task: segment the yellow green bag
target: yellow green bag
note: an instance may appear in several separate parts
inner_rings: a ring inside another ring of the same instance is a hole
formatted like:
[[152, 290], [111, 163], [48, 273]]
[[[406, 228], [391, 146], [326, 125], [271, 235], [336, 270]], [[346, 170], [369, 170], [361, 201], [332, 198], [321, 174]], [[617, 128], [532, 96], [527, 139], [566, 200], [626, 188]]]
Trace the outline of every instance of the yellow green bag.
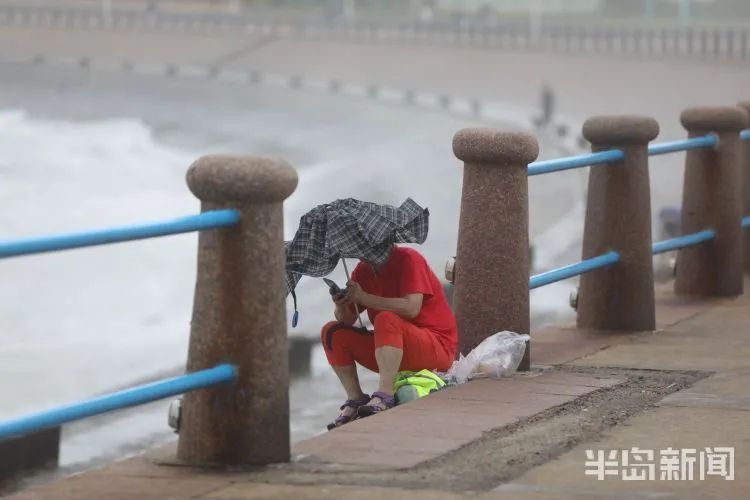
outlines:
[[442, 389], [446, 386], [446, 382], [439, 376], [429, 370], [424, 369], [417, 372], [409, 371], [402, 371], [397, 374], [394, 384], [394, 390], [398, 404], [400, 404], [420, 398]]

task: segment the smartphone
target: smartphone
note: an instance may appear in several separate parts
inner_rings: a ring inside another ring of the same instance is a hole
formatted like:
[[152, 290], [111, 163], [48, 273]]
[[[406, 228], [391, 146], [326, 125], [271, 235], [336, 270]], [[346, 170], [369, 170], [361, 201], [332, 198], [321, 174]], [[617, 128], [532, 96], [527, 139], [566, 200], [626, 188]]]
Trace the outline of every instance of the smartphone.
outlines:
[[346, 295], [346, 291], [338, 286], [334, 281], [327, 278], [323, 278], [324, 281], [329, 288], [329, 293], [334, 297]]

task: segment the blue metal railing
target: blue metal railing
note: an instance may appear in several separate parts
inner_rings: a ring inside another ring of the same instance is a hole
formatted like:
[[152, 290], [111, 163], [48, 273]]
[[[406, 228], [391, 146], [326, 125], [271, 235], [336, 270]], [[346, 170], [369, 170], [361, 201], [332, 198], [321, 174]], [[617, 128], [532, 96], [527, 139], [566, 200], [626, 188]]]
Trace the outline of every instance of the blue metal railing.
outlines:
[[706, 149], [715, 147], [718, 143], [718, 138], [715, 134], [710, 134], [705, 136], [669, 142], [653, 144], [649, 145], [648, 152], [650, 156], [661, 155], [671, 153], [696, 149]]
[[[610, 266], [620, 261], [620, 253], [611, 251], [599, 256], [571, 265], [559, 268], [530, 277], [529, 288], [533, 289], [583, 274], [598, 269]], [[705, 230], [698, 232], [654, 243], [651, 251], [655, 255], [697, 245], [715, 239], [716, 235], [715, 230]], [[750, 216], [743, 218], [742, 223], [742, 228], [750, 228]]]
[[591, 165], [612, 163], [624, 159], [624, 153], [619, 150], [611, 150], [594, 153], [556, 159], [539, 161], [532, 163], [528, 166], [528, 175], [531, 176], [589, 166]]
[[0, 441], [22, 435], [103, 413], [143, 404], [179, 394], [230, 382], [236, 379], [237, 374], [235, 366], [223, 364], [212, 368], [132, 388], [106, 395], [9, 420], [0, 422]]
[[620, 261], [620, 253], [611, 251], [599, 256], [585, 260], [581, 262], [532, 276], [529, 282], [529, 288], [533, 289], [599, 269], [613, 265]]
[[[594, 165], [618, 162], [624, 159], [624, 151], [614, 149], [590, 154], [533, 162], [528, 167], [528, 175], [530, 176]], [[620, 261], [620, 253], [612, 251], [581, 262], [542, 273], [531, 277], [529, 283], [529, 288], [533, 289], [570, 278], [588, 272], [613, 265]], [[682, 140], [648, 145], [648, 152], [649, 156], [659, 155], [695, 149], [712, 148], [718, 144], [718, 138], [714, 133], [709, 135]], [[715, 238], [715, 231], [707, 230], [692, 234], [656, 243], [652, 247], [653, 254], [658, 254], [702, 243]], [[750, 129], [741, 132], [742, 139], [750, 139]], [[743, 227], [750, 227], [750, 216], [743, 220]]]
[[698, 232], [658, 242], [652, 245], [652, 253], [655, 255], [696, 245], [712, 240], [717, 236], [714, 230], [705, 230]]
[[[33, 432], [102, 413], [142, 404], [179, 394], [232, 381], [236, 378], [236, 370], [233, 366], [225, 364], [213, 368], [153, 383], [6, 421], [0, 423], [0, 440]], [[4, 241], [0, 241], [0, 258], [4, 258], [136, 240], [232, 226], [239, 223], [241, 217], [237, 210], [227, 209], [210, 211], [195, 215], [147, 223], [71, 233]]]
[[[583, 274], [598, 269], [610, 266], [620, 261], [620, 253], [611, 251], [601, 255], [572, 265], [566, 266], [533, 276], [529, 282], [529, 288], [533, 289]], [[705, 230], [698, 232], [654, 243], [651, 251], [655, 255], [697, 245], [715, 239], [716, 235], [715, 230]], [[750, 228], [750, 216], [742, 219], [742, 228]]]
[[[715, 239], [716, 235], [715, 231], [710, 229], [658, 242], [652, 245], [652, 253], [655, 255], [688, 247], [697, 245]], [[745, 216], [741, 222], [741, 226], [744, 230], [750, 228], [750, 216]]]
[[47, 236], [27, 238], [8, 241], [0, 241], [0, 258], [34, 254], [143, 239], [210, 229], [232, 226], [239, 222], [240, 216], [237, 210], [226, 209], [222, 210], [208, 211], [201, 214], [142, 224]]
[[743, 140], [750, 140], [750, 129], [746, 129], [742, 131], [741, 130], [740, 137]]
[[[532, 176], [601, 164], [613, 163], [624, 159], [624, 151], [615, 149], [593, 153], [548, 160], [538, 161], [528, 165], [528, 175]], [[718, 142], [718, 137], [712, 133], [705, 136], [676, 141], [654, 144], [648, 146], [648, 154], [652, 156], [696, 149], [714, 148]], [[742, 132], [744, 138], [746, 132], [750, 133], [750, 129]]]

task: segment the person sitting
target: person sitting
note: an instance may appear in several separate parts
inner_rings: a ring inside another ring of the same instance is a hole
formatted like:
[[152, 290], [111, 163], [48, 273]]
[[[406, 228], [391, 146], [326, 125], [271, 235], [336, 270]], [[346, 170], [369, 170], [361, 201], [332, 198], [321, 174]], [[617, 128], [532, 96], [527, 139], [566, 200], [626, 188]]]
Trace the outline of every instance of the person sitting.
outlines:
[[[458, 333], [455, 318], [447, 301], [441, 283], [422, 255], [414, 249], [392, 245], [387, 261], [380, 265], [360, 260], [347, 284], [345, 293], [333, 297], [336, 321], [329, 322], [322, 328], [321, 338], [328, 361], [343, 386], [348, 399], [341, 407], [341, 414], [328, 426], [329, 430], [347, 423], [358, 417], [365, 417], [395, 406], [392, 383], [400, 370], [418, 371], [424, 369], [447, 371], [456, 355]], [[364, 393], [360, 385], [355, 362], [379, 374], [379, 388], [370, 396]], [[358, 317], [357, 309], [368, 313], [375, 332], [353, 326]]]

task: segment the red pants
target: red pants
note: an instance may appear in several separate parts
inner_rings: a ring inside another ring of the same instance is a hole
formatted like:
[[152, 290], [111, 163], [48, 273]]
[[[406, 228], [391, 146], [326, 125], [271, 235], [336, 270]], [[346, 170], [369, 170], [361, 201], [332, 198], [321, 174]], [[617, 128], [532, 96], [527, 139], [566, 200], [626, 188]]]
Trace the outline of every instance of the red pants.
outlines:
[[448, 370], [454, 360], [455, 354], [447, 351], [438, 340], [437, 336], [428, 330], [417, 326], [391, 312], [380, 312], [375, 318], [374, 333], [365, 329], [348, 326], [337, 322], [331, 322], [322, 327], [321, 338], [329, 363], [333, 366], [351, 366], [356, 362], [377, 373], [378, 367], [375, 356], [375, 349], [385, 345], [403, 349], [403, 355], [400, 370], [418, 371], [422, 369]]

